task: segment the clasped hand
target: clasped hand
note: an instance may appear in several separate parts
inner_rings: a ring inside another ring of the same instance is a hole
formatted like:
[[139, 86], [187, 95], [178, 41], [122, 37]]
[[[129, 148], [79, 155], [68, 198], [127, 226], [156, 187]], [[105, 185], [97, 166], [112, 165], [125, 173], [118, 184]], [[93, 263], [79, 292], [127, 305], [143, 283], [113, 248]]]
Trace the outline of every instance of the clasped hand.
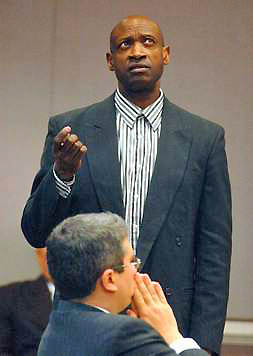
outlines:
[[151, 281], [151, 280], [147, 274], [143, 274], [137, 273], [135, 277], [136, 282], [136, 286], [135, 291], [132, 302], [131, 308], [128, 312], [128, 315], [132, 317], [139, 318], [143, 320], [152, 326], [155, 330], [159, 332], [168, 344], [173, 342], [182, 337], [178, 329], [177, 323], [173, 312], [170, 306], [167, 302], [166, 298], [161, 287], [159, 283]]

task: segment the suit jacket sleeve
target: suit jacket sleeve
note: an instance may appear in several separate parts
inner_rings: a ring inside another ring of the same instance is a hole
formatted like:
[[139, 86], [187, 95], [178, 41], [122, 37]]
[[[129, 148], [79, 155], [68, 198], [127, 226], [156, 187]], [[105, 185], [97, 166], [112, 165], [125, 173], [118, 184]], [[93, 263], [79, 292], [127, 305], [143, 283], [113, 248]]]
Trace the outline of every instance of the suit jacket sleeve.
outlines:
[[21, 224], [24, 235], [30, 244], [34, 247], [44, 247], [46, 238], [47, 238], [54, 226], [66, 218], [68, 215], [71, 198], [65, 199], [58, 194], [53, 173], [53, 166], [52, 147], [54, 138], [57, 134], [66, 124], [66, 120], [57, 120], [54, 118], [49, 119], [48, 131], [41, 160], [41, 168], [35, 178], [33, 184], [31, 194], [25, 206], [23, 213]]
[[[161, 336], [152, 328], [147, 324], [141, 320], [135, 320], [135, 322], [130, 319], [128, 323], [125, 323], [124, 327], [120, 329], [116, 336], [116, 341], [114, 347], [113, 354], [120, 356], [145, 356], [149, 355], [160, 356], [177, 356], [176, 352], [170, 348]], [[187, 350], [181, 353], [182, 356], [207, 356], [207, 353], [205, 351], [198, 349], [190, 349], [192, 350]]]
[[218, 132], [212, 146], [207, 163], [205, 176], [200, 203], [197, 225], [196, 240], [195, 293], [193, 299], [190, 332], [190, 337], [194, 338], [204, 348], [214, 351], [218, 353], [222, 339], [227, 306], [228, 295], [229, 291], [229, 279], [231, 252], [231, 195], [226, 156], [225, 151], [224, 130], [219, 127]]

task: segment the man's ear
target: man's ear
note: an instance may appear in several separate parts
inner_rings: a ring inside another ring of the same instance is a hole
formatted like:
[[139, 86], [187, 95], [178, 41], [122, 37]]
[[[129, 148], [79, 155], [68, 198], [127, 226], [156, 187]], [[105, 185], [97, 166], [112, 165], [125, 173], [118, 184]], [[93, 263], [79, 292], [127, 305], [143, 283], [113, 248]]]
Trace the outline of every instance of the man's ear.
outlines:
[[106, 58], [108, 67], [110, 71], [114, 71], [114, 67], [112, 54], [109, 52], [107, 53], [106, 54]]
[[115, 271], [112, 269], [106, 269], [103, 273], [100, 279], [101, 280], [101, 284], [104, 289], [109, 292], [116, 292], [118, 289], [116, 282], [116, 280]]
[[169, 63], [170, 59], [170, 47], [168, 46], [164, 47], [163, 48], [163, 64], [166, 65]]

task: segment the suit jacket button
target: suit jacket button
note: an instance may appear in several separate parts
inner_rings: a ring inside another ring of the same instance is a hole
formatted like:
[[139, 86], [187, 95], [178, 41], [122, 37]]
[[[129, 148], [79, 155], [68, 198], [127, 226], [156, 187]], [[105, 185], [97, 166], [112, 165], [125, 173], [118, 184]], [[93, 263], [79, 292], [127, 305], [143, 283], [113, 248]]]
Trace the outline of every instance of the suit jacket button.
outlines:
[[171, 288], [166, 287], [165, 290], [165, 292], [167, 296], [171, 296], [173, 293], [173, 289]]
[[176, 237], [176, 244], [179, 248], [182, 244], [182, 241], [180, 237]]

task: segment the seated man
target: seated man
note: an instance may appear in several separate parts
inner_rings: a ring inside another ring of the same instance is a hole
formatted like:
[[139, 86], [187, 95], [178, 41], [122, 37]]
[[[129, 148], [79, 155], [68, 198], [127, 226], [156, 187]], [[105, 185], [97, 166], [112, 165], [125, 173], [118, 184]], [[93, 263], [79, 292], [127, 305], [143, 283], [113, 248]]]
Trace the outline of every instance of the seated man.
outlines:
[[[159, 284], [150, 280], [148, 276], [137, 273], [140, 262], [134, 255], [127, 237], [127, 228], [122, 218], [110, 213], [78, 215], [67, 219], [55, 228], [47, 240], [49, 270], [60, 295], [60, 299], [55, 309], [51, 314], [49, 323], [43, 335], [39, 348], [38, 356], [122, 356], [167, 355], [174, 356], [179, 353], [185, 356], [201, 356], [208, 355], [191, 339], [184, 339], [179, 332], [172, 310], [168, 304]], [[132, 308], [128, 311], [128, 315], [117, 315], [132, 302]]]
[[36, 250], [37, 257], [41, 271], [41, 274], [38, 279], [13, 283], [0, 287], [0, 355], [11, 356], [33, 356], [37, 355], [37, 351], [42, 334], [47, 325], [52, 305], [51, 293], [54, 288], [48, 271], [46, 259], [46, 248], [41, 248]]

